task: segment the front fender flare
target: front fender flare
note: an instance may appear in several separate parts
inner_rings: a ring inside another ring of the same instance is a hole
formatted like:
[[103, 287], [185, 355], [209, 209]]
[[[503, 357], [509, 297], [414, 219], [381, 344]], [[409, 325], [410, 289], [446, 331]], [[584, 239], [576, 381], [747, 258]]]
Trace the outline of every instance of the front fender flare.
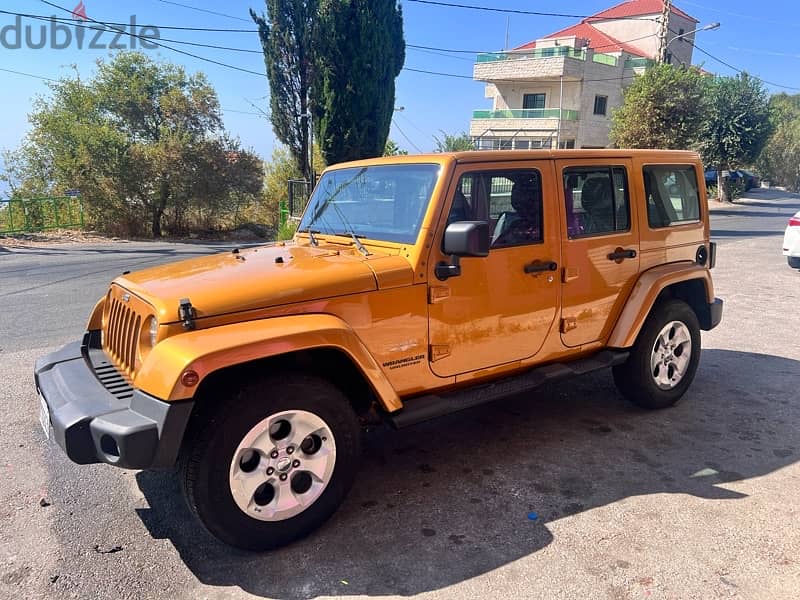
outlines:
[[325, 314], [308, 314], [264, 319], [192, 331], [173, 336], [157, 344], [145, 359], [134, 381], [136, 387], [154, 396], [171, 401], [192, 398], [199, 386], [185, 387], [180, 380], [183, 372], [190, 369], [198, 374], [201, 382], [210, 374], [221, 369], [265, 358], [273, 357], [297, 351], [324, 348], [335, 348], [347, 355], [369, 383], [383, 407], [391, 413], [402, 408], [402, 403], [378, 364], [349, 325], [338, 317]]
[[639, 277], [612, 332], [607, 345], [613, 348], [629, 348], [634, 344], [645, 321], [661, 292], [668, 287], [677, 283], [693, 280], [702, 280], [706, 291], [707, 301], [712, 303], [714, 299], [714, 289], [710, 273], [708, 269], [695, 263], [681, 262], [659, 266], [648, 270]]

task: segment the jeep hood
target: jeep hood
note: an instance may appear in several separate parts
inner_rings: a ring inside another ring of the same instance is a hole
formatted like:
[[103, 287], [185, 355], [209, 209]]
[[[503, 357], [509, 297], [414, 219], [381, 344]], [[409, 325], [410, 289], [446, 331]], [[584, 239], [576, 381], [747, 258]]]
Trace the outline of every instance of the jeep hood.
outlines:
[[114, 282], [152, 305], [162, 324], [178, 321], [178, 308], [181, 299], [189, 298], [199, 318], [268, 308], [282, 305], [373, 291], [387, 286], [410, 285], [413, 281], [413, 271], [408, 261], [399, 256], [387, 254], [362, 255], [354, 249], [340, 245], [313, 247], [289, 244], [262, 247], [213, 255], [164, 265], [124, 275]]

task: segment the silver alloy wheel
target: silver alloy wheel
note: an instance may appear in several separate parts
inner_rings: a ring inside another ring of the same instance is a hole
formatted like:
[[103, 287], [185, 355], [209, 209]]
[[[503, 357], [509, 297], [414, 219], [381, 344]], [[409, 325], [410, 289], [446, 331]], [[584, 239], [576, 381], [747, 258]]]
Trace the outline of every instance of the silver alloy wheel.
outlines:
[[336, 447], [334, 438], [328, 425], [318, 415], [305, 411], [297, 410], [276, 413], [259, 422], [244, 436], [233, 455], [229, 475], [230, 490], [238, 507], [249, 516], [264, 521], [281, 521], [297, 515], [316, 501], [327, 487], [334, 469], [336, 458]]
[[692, 350], [692, 341], [689, 329], [682, 321], [673, 321], [664, 326], [656, 338], [651, 355], [651, 374], [657, 386], [663, 390], [669, 390], [678, 385], [683, 378], [690, 362]]

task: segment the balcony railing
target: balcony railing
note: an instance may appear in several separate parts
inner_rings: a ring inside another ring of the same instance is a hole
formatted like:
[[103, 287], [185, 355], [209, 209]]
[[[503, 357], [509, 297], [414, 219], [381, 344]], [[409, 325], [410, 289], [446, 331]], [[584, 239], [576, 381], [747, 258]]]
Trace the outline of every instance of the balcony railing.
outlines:
[[579, 119], [579, 111], [554, 108], [556, 109], [516, 109], [494, 110], [475, 110], [473, 113], [473, 119], [558, 119], [574, 121]]
[[628, 58], [624, 64], [624, 69], [647, 68], [655, 64], [654, 60], [647, 58]]
[[[585, 50], [564, 46], [553, 47], [534, 49], [523, 52], [493, 53], [484, 53], [477, 56], [476, 63], [485, 63], [510, 60], [536, 59], [558, 57], [568, 57], [580, 60], [586, 60], [587, 55]], [[595, 53], [592, 56], [592, 61], [598, 63], [613, 66], [617, 66], [617, 57], [612, 55]]]
[[546, 58], [566, 56], [583, 60], [585, 60], [585, 51], [565, 46], [558, 47], [542, 48], [523, 52], [499, 53], [482, 53], [477, 56], [477, 63], [509, 60], [513, 60], [537, 58]]

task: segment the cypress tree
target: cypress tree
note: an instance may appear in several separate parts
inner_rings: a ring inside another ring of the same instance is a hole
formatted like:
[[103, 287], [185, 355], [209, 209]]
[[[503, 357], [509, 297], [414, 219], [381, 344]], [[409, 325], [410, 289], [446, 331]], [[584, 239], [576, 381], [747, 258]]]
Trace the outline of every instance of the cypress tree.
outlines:
[[266, 0], [266, 15], [259, 15], [250, 10], [251, 16], [258, 26], [270, 88], [271, 120], [276, 137], [287, 146], [299, 169], [308, 181], [312, 178], [309, 162], [309, 134], [308, 119], [313, 66], [312, 38], [314, 21], [317, 14], [319, 0]]
[[405, 59], [405, 43], [403, 37], [402, 8], [393, 0], [320, 0], [319, 13], [314, 32], [315, 54], [313, 105], [315, 126], [321, 150], [328, 164], [374, 157], [383, 155], [388, 137], [395, 103], [395, 79], [401, 70]]

